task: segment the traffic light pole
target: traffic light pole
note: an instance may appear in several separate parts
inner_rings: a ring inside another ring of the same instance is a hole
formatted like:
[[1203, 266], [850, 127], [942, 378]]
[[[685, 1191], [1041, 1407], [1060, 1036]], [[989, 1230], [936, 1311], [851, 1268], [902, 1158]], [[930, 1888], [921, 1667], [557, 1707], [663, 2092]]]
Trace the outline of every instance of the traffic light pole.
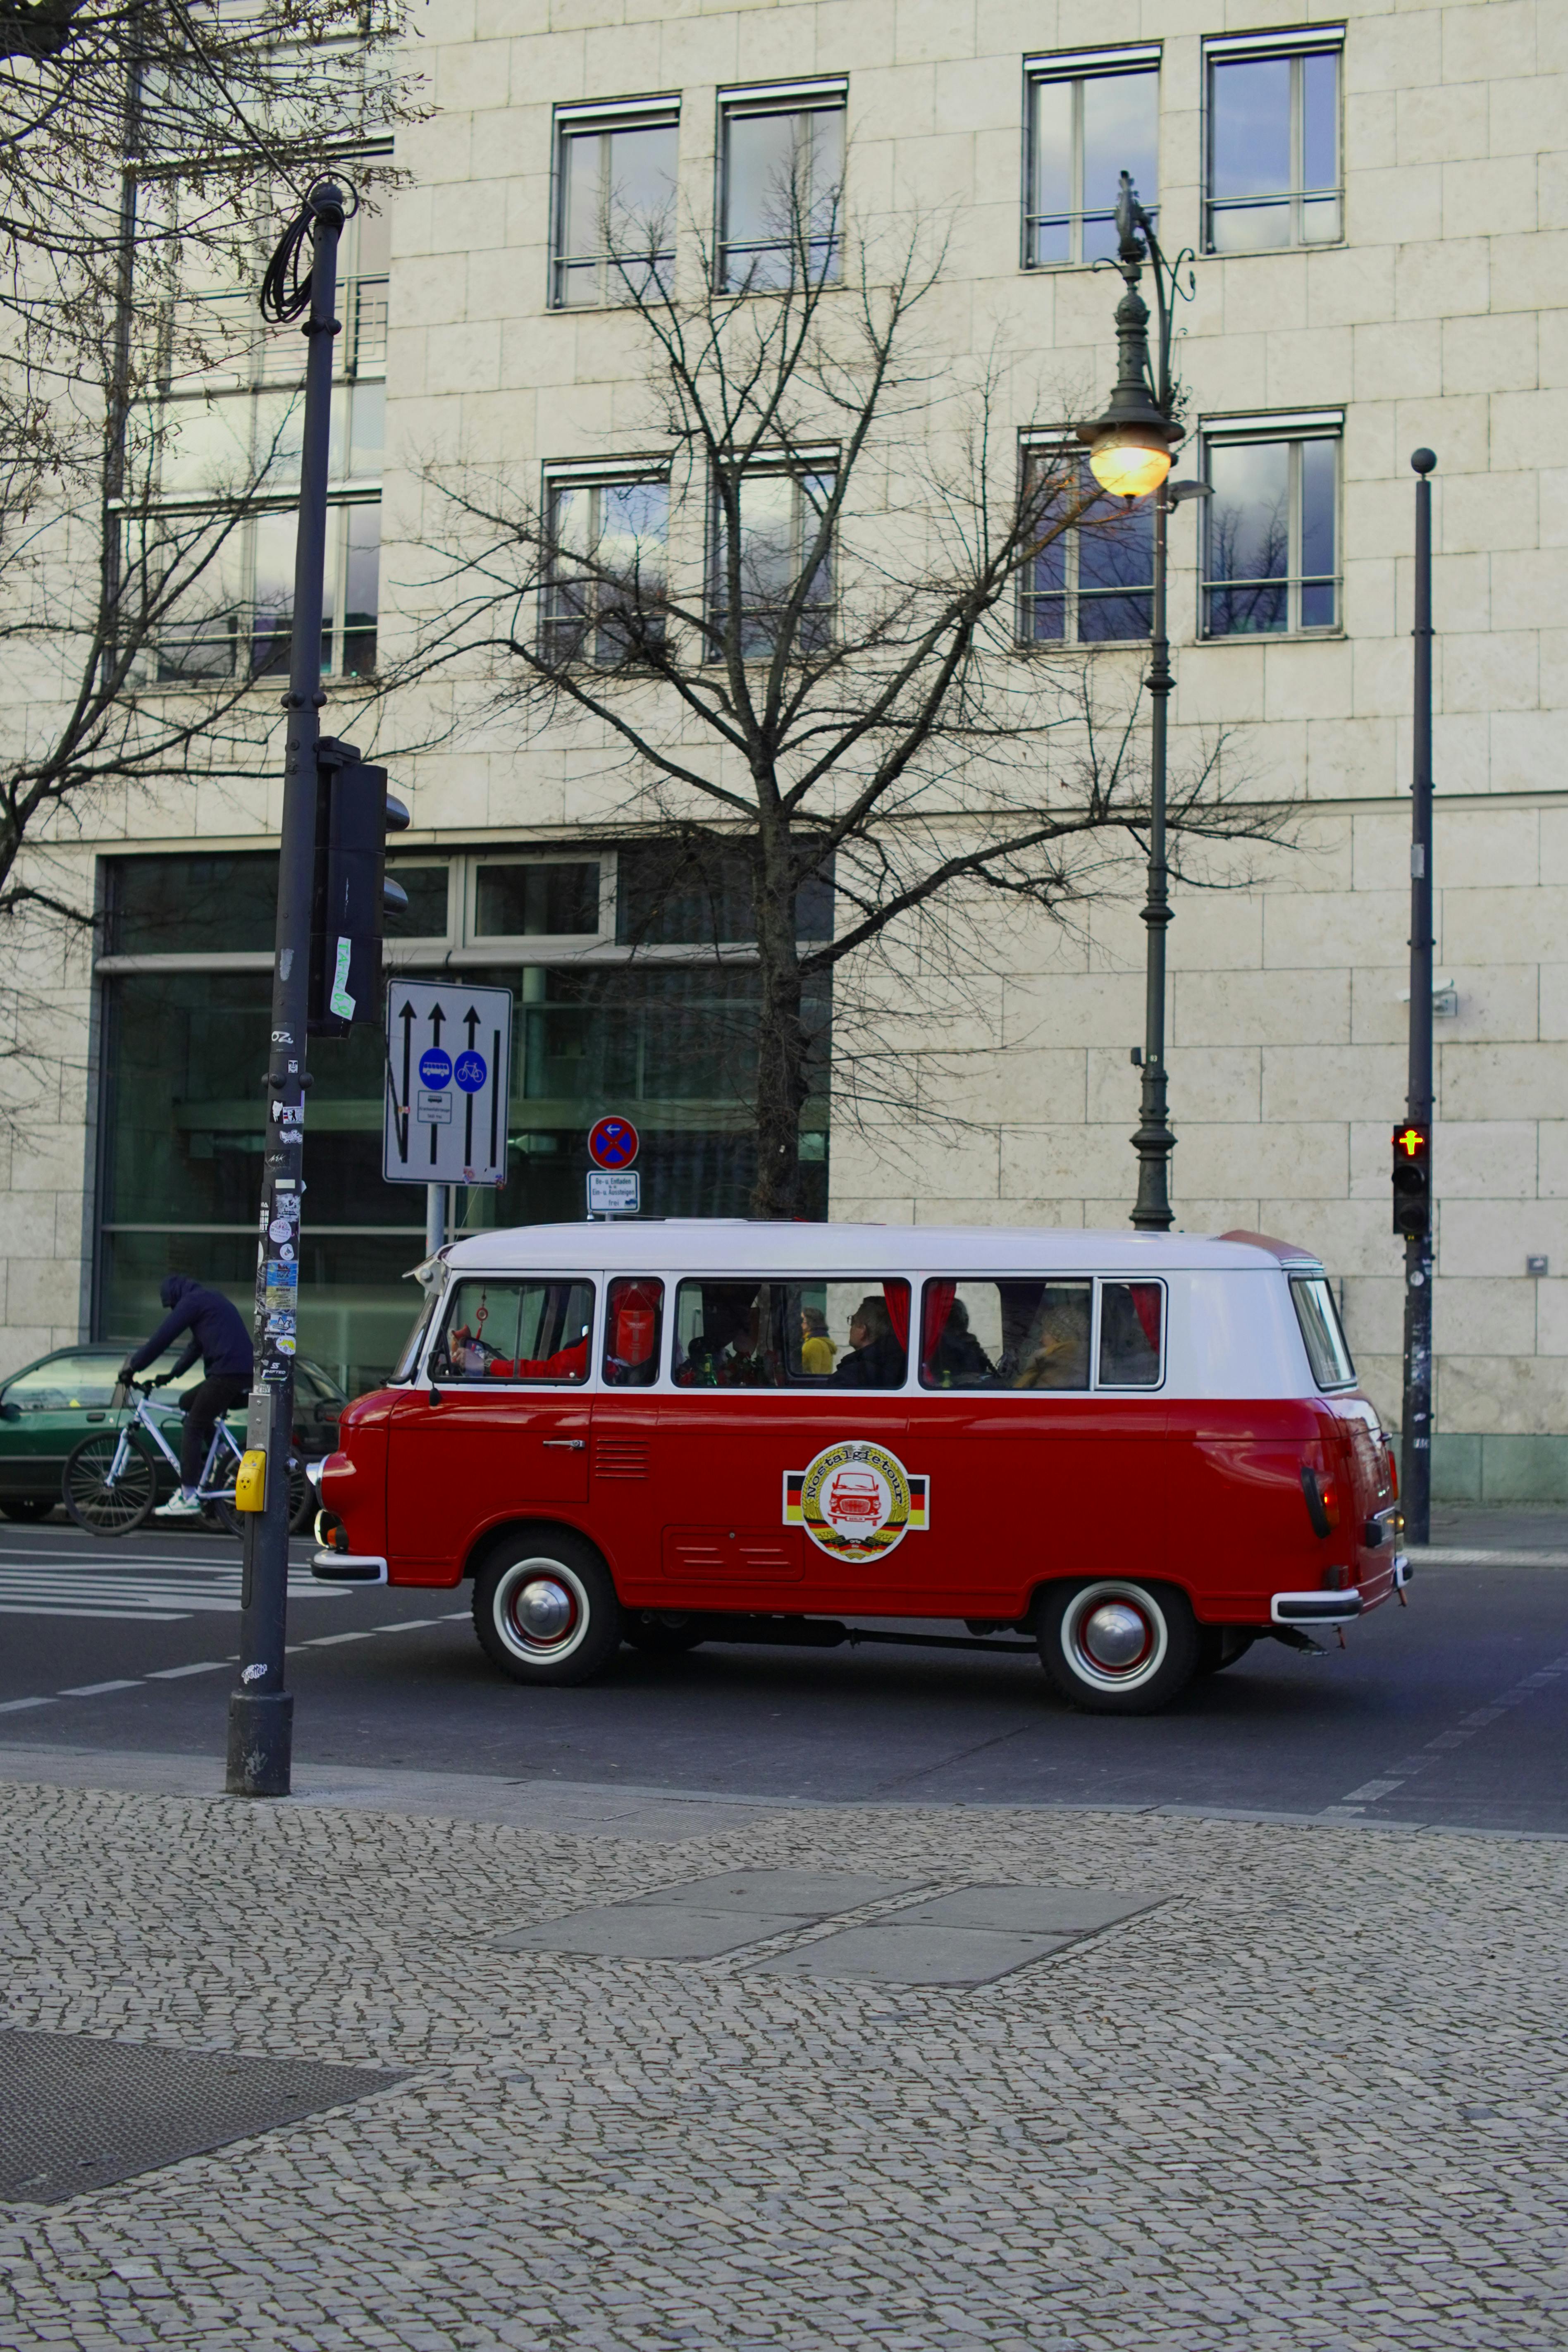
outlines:
[[264, 312], [277, 319], [298, 315], [305, 292], [275, 303], [277, 274], [295, 260], [307, 233], [311, 242], [301, 468], [287, 712], [286, 754], [255, 1319], [256, 1373], [248, 1415], [247, 1451], [266, 1454], [262, 1507], [245, 1520], [239, 1676], [229, 1704], [226, 1775], [227, 1793], [253, 1797], [287, 1796], [290, 1788], [292, 1697], [284, 1687], [289, 1499], [289, 1465], [293, 1428], [312, 893], [316, 850], [321, 627], [338, 244], [344, 219], [344, 198], [336, 184], [322, 181], [310, 192], [304, 213], [279, 247], [263, 298]]
[[[1414, 755], [1407, 1104], [1407, 1123], [1429, 1138], [1434, 1107], [1433, 1047], [1433, 862], [1431, 495], [1430, 474], [1436, 465], [1436, 454], [1423, 447], [1410, 460], [1418, 478], [1415, 497]], [[1432, 1219], [1434, 1202], [1427, 1145], [1426, 1211], [1420, 1232], [1405, 1235], [1401, 1493], [1407, 1540], [1420, 1545], [1429, 1541], [1432, 1412], [1433, 1270]]]

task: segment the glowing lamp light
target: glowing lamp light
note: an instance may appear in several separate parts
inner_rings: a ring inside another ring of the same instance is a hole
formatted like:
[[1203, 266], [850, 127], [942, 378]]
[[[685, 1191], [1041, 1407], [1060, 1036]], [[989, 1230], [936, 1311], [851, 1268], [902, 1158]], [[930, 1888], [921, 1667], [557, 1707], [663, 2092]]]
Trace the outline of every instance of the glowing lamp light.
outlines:
[[1090, 469], [1102, 488], [1112, 495], [1130, 499], [1145, 496], [1160, 488], [1171, 470], [1172, 454], [1167, 440], [1155, 437], [1136, 425], [1108, 428], [1097, 436], [1089, 457]]

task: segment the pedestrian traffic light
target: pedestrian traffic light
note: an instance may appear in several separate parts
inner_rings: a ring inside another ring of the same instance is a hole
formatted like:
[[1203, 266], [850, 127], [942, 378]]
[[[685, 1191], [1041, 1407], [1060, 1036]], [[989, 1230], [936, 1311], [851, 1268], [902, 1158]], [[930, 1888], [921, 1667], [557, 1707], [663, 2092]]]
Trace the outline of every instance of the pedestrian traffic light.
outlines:
[[1393, 1130], [1393, 1231], [1410, 1238], [1423, 1238], [1430, 1233], [1430, 1129], [1419, 1123], [1409, 1120]]
[[383, 1020], [382, 951], [385, 907], [405, 907], [407, 895], [384, 874], [386, 834], [408, 826], [407, 808], [387, 791], [386, 770], [363, 763], [355, 747], [328, 738], [319, 747], [316, 850], [312, 894], [310, 990], [308, 1029], [313, 1034], [343, 1035], [353, 1024]]

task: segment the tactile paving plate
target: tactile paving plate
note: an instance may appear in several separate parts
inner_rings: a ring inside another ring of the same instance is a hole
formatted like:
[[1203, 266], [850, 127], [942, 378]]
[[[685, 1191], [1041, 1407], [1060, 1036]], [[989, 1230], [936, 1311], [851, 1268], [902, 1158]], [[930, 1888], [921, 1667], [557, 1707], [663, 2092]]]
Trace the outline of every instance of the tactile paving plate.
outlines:
[[562, 1918], [511, 1931], [493, 1939], [495, 1948], [510, 1951], [543, 1950], [601, 1958], [679, 1959], [709, 1958], [853, 1909], [917, 1889], [921, 1882], [858, 1874], [782, 1868], [736, 1871], [667, 1886], [620, 1904], [584, 1907]]
[[218, 2053], [197, 2053], [21, 2029], [0, 2029], [0, 2200], [48, 2205], [307, 2118], [403, 2081], [404, 2073]]
[[1003, 1884], [969, 1885], [816, 1940], [761, 1963], [758, 1972], [893, 1984], [967, 1987], [987, 1983], [1067, 1948], [1151, 1906], [1159, 1896], [1100, 1889]]

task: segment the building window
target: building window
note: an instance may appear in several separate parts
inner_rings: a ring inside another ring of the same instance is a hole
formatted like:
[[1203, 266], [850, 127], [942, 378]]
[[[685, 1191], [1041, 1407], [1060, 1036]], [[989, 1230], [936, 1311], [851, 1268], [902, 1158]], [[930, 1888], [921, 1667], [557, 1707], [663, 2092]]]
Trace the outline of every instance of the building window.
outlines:
[[[831, 546], [823, 547], [823, 529], [836, 487], [836, 470], [827, 454], [774, 468], [746, 470], [736, 485], [740, 521], [738, 555], [733, 568], [741, 614], [741, 649], [745, 659], [768, 658], [793, 626], [793, 650], [805, 655], [826, 646], [832, 635], [833, 565]], [[730, 541], [723, 500], [715, 489], [712, 546], [714, 631], [725, 630], [732, 580]], [[798, 617], [792, 623], [789, 611], [804, 582], [804, 596]], [[709, 650], [718, 658], [721, 648], [716, 642]]]
[[[184, 290], [165, 308], [159, 362], [163, 394], [133, 419], [131, 438], [142, 490], [126, 502], [122, 559], [128, 575], [180, 586], [142, 670], [145, 681], [173, 684], [271, 675], [288, 666], [295, 563], [296, 503], [303, 430], [303, 343], [297, 328], [263, 327], [251, 295], [225, 289]], [[345, 329], [333, 346], [337, 374], [331, 397], [321, 663], [331, 677], [369, 676], [376, 667], [389, 248], [387, 216], [363, 211], [344, 227], [338, 310]]]
[[1339, 626], [1338, 520], [1338, 460], [1341, 417], [1237, 421], [1205, 433], [1205, 473], [1214, 495], [1205, 501], [1204, 628], [1209, 637], [1326, 632]]
[[552, 298], [554, 307], [584, 307], [669, 297], [672, 289], [677, 195], [679, 107], [663, 100], [636, 108], [587, 107], [557, 110]]
[[[514, 992], [506, 1186], [457, 1194], [453, 1222], [460, 1230], [581, 1219], [585, 1134], [608, 1101], [628, 1112], [640, 1130], [644, 1209], [654, 1217], [743, 1216], [756, 1176], [756, 1030], [760, 1002], [755, 920], [745, 853], [693, 842], [458, 851], [412, 845], [393, 862], [411, 905], [388, 919], [388, 961], [395, 973], [462, 973]], [[227, 1292], [248, 1318], [255, 1283], [255, 1213], [266, 1143], [264, 1112], [278, 866], [276, 852], [209, 852], [106, 859], [94, 1338], [137, 1340], [159, 1319], [158, 1285], [172, 1271], [189, 1272]], [[312, 1044], [306, 1228], [300, 1255], [300, 1348], [354, 1394], [380, 1383], [398, 1359], [415, 1309], [405, 1271], [418, 1257], [425, 1230], [423, 1192], [380, 1177], [387, 1065], [382, 1034], [365, 1027]], [[802, 1144], [808, 1214], [827, 1215], [829, 982], [809, 979], [803, 1015], [815, 1043]], [[831, 878], [803, 887], [796, 918], [803, 940], [833, 935]]]
[[837, 282], [841, 276], [846, 83], [837, 81], [725, 92], [721, 94], [721, 284], [725, 290], [758, 293], [787, 288], [804, 272], [811, 286]]
[[554, 662], [583, 660], [606, 667], [635, 660], [663, 642], [668, 508], [668, 479], [637, 472], [590, 474], [553, 474], [548, 479], [549, 554], [543, 608], [545, 657]]
[[1024, 267], [1032, 268], [1080, 264], [1115, 257], [1118, 244], [1114, 215], [1121, 170], [1128, 171], [1151, 217], [1157, 215], [1159, 49], [1146, 48], [1026, 60], [1026, 120]]
[[1037, 451], [1026, 456], [1031, 488], [1039, 502], [1038, 528], [1048, 529], [1056, 513], [1077, 505], [1084, 518], [1052, 537], [1020, 573], [1020, 640], [1026, 645], [1113, 642], [1148, 638], [1152, 624], [1153, 510], [1151, 499], [1124, 503], [1101, 494], [1084, 459], [1073, 455], [1065, 472], [1061, 452]]
[[1279, 36], [1210, 42], [1205, 48], [1207, 144], [1205, 249], [1223, 254], [1331, 244], [1343, 236], [1339, 124], [1340, 38], [1334, 36]]

